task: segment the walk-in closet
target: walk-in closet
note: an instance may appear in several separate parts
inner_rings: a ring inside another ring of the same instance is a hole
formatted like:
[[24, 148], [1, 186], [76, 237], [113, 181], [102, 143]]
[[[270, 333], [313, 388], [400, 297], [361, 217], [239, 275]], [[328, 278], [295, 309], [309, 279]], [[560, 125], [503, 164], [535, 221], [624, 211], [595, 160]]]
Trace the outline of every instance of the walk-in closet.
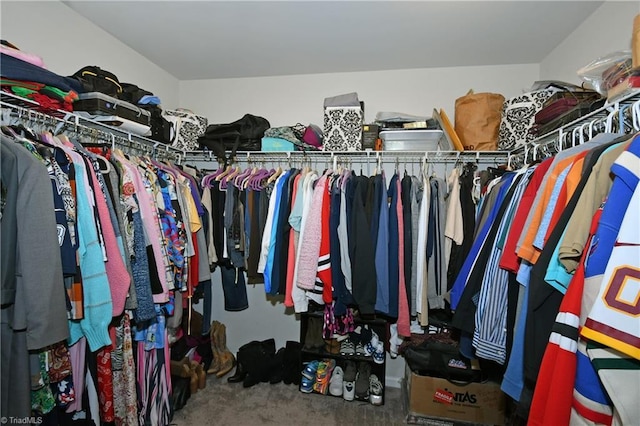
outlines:
[[1, 202], [0, 395], [2, 424], [126, 426], [367, 424], [634, 425], [640, 417], [640, 225], [640, 6], [637, 1], [128, 1], [1, 1], [0, 6]]

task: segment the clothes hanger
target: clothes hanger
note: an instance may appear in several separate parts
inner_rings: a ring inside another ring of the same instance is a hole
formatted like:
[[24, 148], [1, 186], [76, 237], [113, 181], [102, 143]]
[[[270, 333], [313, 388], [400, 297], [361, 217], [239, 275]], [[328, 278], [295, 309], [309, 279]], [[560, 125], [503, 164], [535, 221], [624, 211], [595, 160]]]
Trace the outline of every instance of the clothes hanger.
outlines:
[[239, 188], [242, 189], [247, 189], [250, 179], [259, 172], [260, 169], [257, 167], [252, 167], [254, 168], [250, 169], [249, 174], [243, 177], [239, 182]]
[[280, 165], [278, 165], [274, 172], [267, 180], [267, 184], [269, 184], [273, 182], [281, 175], [283, 171]]
[[235, 187], [239, 189], [243, 189], [242, 187], [242, 183], [244, 179], [252, 173], [253, 169], [249, 165], [246, 169], [239, 173], [233, 178], [233, 182], [232, 183]]
[[275, 169], [267, 169], [265, 168], [254, 177], [253, 182], [253, 188], [258, 191], [260, 191], [264, 189], [264, 181], [270, 177], [271, 175], [275, 173]]
[[633, 128], [636, 132], [640, 130], [640, 100], [637, 100], [632, 106], [632, 122]]
[[217, 181], [221, 181], [222, 179], [223, 178], [233, 170], [231, 163], [229, 163], [223, 171], [215, 176], [215, 180]]
[[229, 183], [232, 179], [239, 174], [240, 170], [239, 166], [237, 166], [234, 168], [222, 178], [220, 180], [220, 187], [221, 189], [225, 189], [227, 188]]

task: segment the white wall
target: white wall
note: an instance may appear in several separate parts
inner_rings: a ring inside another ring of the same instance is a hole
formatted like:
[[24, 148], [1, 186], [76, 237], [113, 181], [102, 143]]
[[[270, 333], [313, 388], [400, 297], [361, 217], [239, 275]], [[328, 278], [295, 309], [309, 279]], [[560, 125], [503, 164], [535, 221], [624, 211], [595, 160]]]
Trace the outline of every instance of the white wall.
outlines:
[[197, 112], [208, 117], [210, 123], [222, 123], [236, 120], [246, 113], [264, 116], [274, 126], [315, 123], [322, 126], [323, 98], [355, 91], [365, 103], [365, 120], [372, 123], [378, 111], [388, 111], [430, 116], [434, 108], [443, 108], [453, 120], [455, 99], [463, 95], [470, 89], [480, 92], [488, 91], [500, 93], [508, 98], [520, 93], [538, 79], [539, 69], [537, 64], [516, 65], [463, 67], [406, 70], [286, 76], [257, 78], [204, 80], [180, 81], [180, 106]]
[[0, 35], [23, 51], [41, 56], [50, 71], [64, 76], [72, 74], [86, 65], [96, 65], [117, 75], [121, 82], [132, 83], [152, 92], [160, 97], [164, 108], [175, 108], [178, 103], [179, 80], [147, 59], [59, 1], [34, 2], [30, 1], [2, 1], [0, 3], [1, 20]]
[[[258, 78], [185, 81], [180, 82], [180, 106], [191, 109], [208, 117], [210, 122], [227, 122], [237, 119], [247, 112], [266, 117], [273, 126], [314, 123], [322, 125], [322, 106], [325, 97], [355, 91], [365, 103], [365, 119], [372, 122], [377, 111], [392, 111], [431, 116], [433, 109], [443, 107], [453, 120], [455, 99], [465, 94], [468, 89], [501, 93], [507, 98], [522, 92], [539, 78], [538, 64], [520, 65], [447, 68], [353, 73], [306, 75]], [[252, 340], [262, 340], [273, 337], [278, 347], [284, 346], [286, 340], [299, 340], [299, 323], [291, 312], [287, 311], [282, 303], [276, 303], [266, 298], [263, 285], [248, 286], [249, 309], [239, 312], [224, 312], [223, 294], [218, 271], [213, 276], [214, 295], [213, 316], [227, 326], [227, 338], [230, 349], [235, 352], [239, 346]], [[398, 387], [400, 378], [404, 376], [404, 358], [400, 357], [387, 363], [387, 385]], [[217, 163], [199, 163], [199, 167], [217, 168]], [[388, 177], [393, 173], [392, 169], [386, 171]]]
[[597, 58], [619, 50], [631, 49], [631, 42], [633, 19], [640, 9], [640, 1], [607, 1], [590, 16], [546, 57], [540, 64], [540, 78], [566, 81], [575, 84], [582, 84], [581, 80], [576, 71]]

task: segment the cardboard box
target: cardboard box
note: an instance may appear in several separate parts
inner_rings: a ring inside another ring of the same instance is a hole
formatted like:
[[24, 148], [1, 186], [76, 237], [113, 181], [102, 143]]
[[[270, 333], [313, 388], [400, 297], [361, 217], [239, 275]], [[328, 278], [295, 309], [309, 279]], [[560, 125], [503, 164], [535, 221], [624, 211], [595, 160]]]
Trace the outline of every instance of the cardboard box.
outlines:
[[462, 424], [467, 423], [501, 425], [505, 424], [505, 408], [506, 400], [498, 383], [480, 383], [456, 384], [444, 379], [426, 376], [421, 376], [411, 372], [407, 365], [405, 376], [405, 383], [408, 400], [407, 407], [408, 413], [407, 422], [414, 421], [418, 418], [426, 418], [442, 420], [449, 420], [453, 422], [443, 424]]

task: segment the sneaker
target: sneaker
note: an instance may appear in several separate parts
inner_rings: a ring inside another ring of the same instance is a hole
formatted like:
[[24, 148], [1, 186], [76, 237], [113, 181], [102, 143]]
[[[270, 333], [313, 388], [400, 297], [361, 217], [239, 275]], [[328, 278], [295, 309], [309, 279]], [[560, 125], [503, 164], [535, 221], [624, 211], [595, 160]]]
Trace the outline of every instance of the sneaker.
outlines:
[[377, 346], [380, 341], [378, 335], [374, 332], [376, 331], [371, 331], [371, 337], [368, 342], [364, 345], [365, 356], [373, 356]]
[[343, 384], [343, 398], [348, 401], [353, 401], [355, 397], [355, 384], [357, 375], [356, 364], [352, 361], [347, 361], [346, 366], [344, 371]]
[[389, 352], [392, 359], [397, 358], [400, 346], [403, 342], [403, 339], [398, 335], [397, 328], [397, 324], [392, 324], [390, 327], [391, 335], [389, 341]]
[[313, 390], [318, 393], [325, 395], [327, 394], [329, 386], [329, 382], [334, 368], [336, 364], [335, 360], [331, 359], [327, 359], [320, 362], [317, 370], [315, 382], [313, 386]]
[[383, 387], [381, 382], [375, 374], [371, 374], [369, 378], [369, 399], [371, 404], [376, 405], [382, 405], [383, 398], [382, 395], [383, 391]]
[[348, 337], [340, 342], [340, 354], [343, 356], [351, 356], [355, 355], [355, 345]]
[[311, 380], [304, 376], [301, 378], [300, 391], [306, 393], [310, 393], [314, 390], [313, 389], [315, 383], [315, 380]]
[[355, 346], [355, 355], [357, 356], [361, 356], [365, 357], [368, 356], [365, 350], [364, 345], [360, 342], [358, 342]]
[[342, 396], [343, 394], [344, 376], [344, 372], [340, 366], [336, 366], [333, 371], [329, 384], [329, 393], [334, 396]]
[[410, 330], [411, 334], [424, 334], [425, 332], [424, 328], [419, 324], [417, 320], [412, 320], [410, 327]]
[[357, 377], [355, 385], [355, 399], [360, 400], [369, 401], [369, 381], [371, 373], [371, 365], [367, 362], [360, 362], [358, 365], [358, 370]]
[[383, 364], [385, 360], [385, 354], [384, 347], [382, 343], [383, 342], [378, 342], [378, 344], [375, 349], [375, 350], [372, 355], [373, 359], [376, 364]]
[[308, 362], [302, 372], [302, 376], [307, 379], [315, 382], [316, 374], [319, 365], [319, 361], [318, 360], [315, 360]]

